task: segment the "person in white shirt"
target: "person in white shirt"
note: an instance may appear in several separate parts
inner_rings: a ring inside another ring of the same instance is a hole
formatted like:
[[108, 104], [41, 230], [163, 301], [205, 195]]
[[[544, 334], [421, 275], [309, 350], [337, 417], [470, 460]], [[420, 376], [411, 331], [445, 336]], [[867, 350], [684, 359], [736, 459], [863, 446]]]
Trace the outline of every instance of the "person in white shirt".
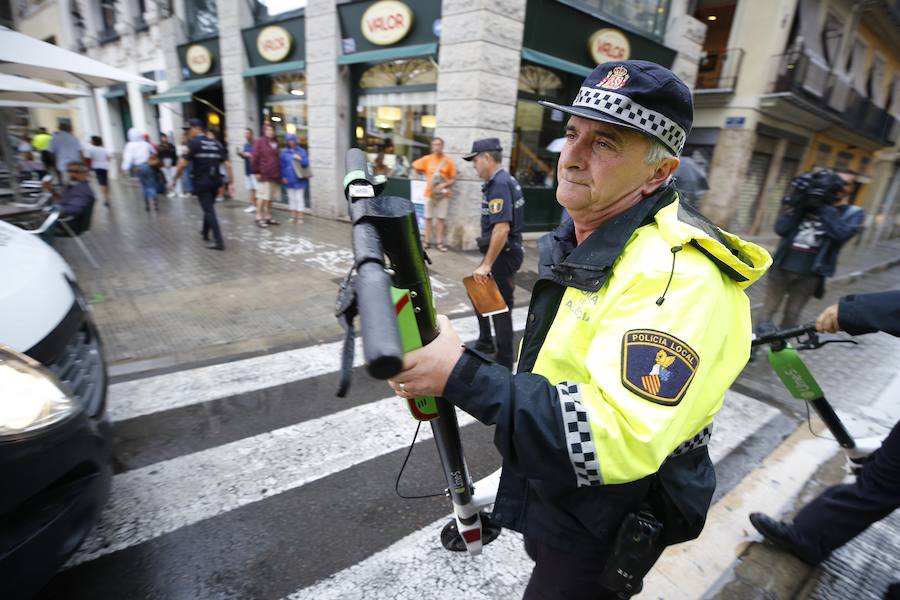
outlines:
[[109, 158], [100, 136], [91, 136], [91, 145], [84, 149], [84, 156], [90, 161], [89, 163], [96, 176], [104, 201], [106, 207], [110, 207], [110, 202], [108, 180]]
[[124, 172], [131, 172], [134, 168], [134, 174], [140, 179], [146, 210], [150, 211], [151, 207], [156, 207], [157, 191], [155, 173], [149, 164], [150, 156], [156, 154], [151, 144], [145, 140], [143, 132], [133, 127], [128, 130], [128, 141], [123, 149], [121, 169]]

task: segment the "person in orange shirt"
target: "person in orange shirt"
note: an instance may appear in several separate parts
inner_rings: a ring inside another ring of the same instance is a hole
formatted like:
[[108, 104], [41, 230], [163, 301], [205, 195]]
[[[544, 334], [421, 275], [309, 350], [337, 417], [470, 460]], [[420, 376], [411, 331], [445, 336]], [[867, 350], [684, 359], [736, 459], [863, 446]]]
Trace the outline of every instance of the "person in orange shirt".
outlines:
[[451, 191], [451, 187], [455, 182], [457, 174], [455, 165], [451, 159], [443, 153], [444, 141], [436, 136], [431, 143], [432, 153], [418, 159], [412, 163], [412, 167], [419, 173], [424, 173], [426, 178], [425, 201], [425, 228], [424, 241], [426, 250], [431, 247], [432, 231], [432, 219], [436, 219], [436, 238], [438, 250], [444, 252], [448, 250], [445, 244], [445, 223]]

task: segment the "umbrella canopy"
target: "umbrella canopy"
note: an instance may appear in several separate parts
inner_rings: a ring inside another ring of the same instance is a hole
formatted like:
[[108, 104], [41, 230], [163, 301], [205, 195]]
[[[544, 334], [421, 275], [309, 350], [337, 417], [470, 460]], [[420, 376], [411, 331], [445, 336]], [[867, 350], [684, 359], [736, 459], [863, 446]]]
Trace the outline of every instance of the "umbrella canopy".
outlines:
[[4, 27], [0, 27], [0, 73], [14, 74], [34, 78], [87, 85], [93, 87], [102, 87], [124, 82], [133, 82], [145, 85], [156, 85], [154, 81], [105, 64], [85, 56], [39, 40]]
[[31, 80], [16, 76], [0, 73], [0, 100], [23, 103], [63, 103], [73, 97], [88, 96], [89, 93], [78, 89], [68, 88]]

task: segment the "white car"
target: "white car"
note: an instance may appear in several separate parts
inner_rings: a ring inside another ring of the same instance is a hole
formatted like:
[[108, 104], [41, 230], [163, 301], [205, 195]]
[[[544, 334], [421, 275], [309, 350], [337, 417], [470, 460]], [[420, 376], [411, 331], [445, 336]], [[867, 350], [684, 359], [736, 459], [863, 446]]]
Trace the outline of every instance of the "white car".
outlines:
[[6, 482], [0, 498], [0, 581], [4, 581], [4, 597], [27, 598], [36, 594], [88, 535], [108, 498], [112, 473], [111, 434], [105, 411], [107, 375], [99, 336], [73, 272], [61, 256], [38, 236], [0, 220], [0, 414], [0, 481]]

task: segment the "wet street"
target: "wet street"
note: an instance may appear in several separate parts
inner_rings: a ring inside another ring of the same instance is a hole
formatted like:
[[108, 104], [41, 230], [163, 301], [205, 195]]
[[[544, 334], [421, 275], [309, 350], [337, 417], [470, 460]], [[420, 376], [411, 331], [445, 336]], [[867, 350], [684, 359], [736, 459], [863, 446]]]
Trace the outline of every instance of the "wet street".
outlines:
[[[168, 200], [158, 215], [124, 205], [101, 217], [88, 243], [101, 255], [102, 269], [93, 271], [70, 245], [61, 250], [76, 266], [108, 344], [114, 378], [107, 409], [113, 423], [116, 469], [110, 503], [92, 535], [39, 597], [45, 599], [146, 598], [150, 599], [519, 598], [532, 568], [517, 533], [506, 531], [477, 558], [445, 552], [438, 535], [451, 513], [445, 498], [402, 500], [393, 488], [416, 426], [404, 405], [384, 383], [369, 379], [357, 360], [350, 396], [335, 399], [339, 365], [339, 329], [329, 312], [339, 271], [345, 225], [308, 218], [305, 230], [257, 231], [238, 203], [219, 205], [229, 248], [224, 254], [205, 251], [195, 230], [196, 208], [189, 198]], [[745, 518], [751, 508], [779, 514], [836, 451], [836, 444], [807, 434], [804, 405], [790, 398], [762, 357], [744, 370], [716, 421], [711, 449], [720, 482], [707, 528], [700, 540], [669, 549], [646, 582], [645, 598], [700, 597], [724, 576], [748, 542], [758, 540]], [[900, 341], [881, 333], [862, 337], [860, 346], [830, 345], [803, 356], [855, 436], [881, 435], [900, 414], [898, 403], [879, 402], [900, 367]], [[458, 279], [473, 265], [469, 254], [449, 253], [436, 260], [439, 308], [457, 315], [454, 324], [467, 341], [477, 337], [476, 321], [467, 315]], [[424, 426], [399, 486], [404, 495], [438, 494], [445, 487], [428, 426]], [[500, 466], [491, 431], [460, 412], [466, 454], [474, 478], [484, 477]], [[900, 288], [900, 268], [879, 271], [808, 306], [806, 316], [811, 319], [841, 292]], [[523, 328], [529, 275], [526, 268], [513, 321], [518, 332]], [[156, 253], [157, 278], [149, 277], [140, 255]], [[217, 331], [220, 322], [230, 323], [231, 330]], [[256, 343], [233, 343], [243, 335]]]

